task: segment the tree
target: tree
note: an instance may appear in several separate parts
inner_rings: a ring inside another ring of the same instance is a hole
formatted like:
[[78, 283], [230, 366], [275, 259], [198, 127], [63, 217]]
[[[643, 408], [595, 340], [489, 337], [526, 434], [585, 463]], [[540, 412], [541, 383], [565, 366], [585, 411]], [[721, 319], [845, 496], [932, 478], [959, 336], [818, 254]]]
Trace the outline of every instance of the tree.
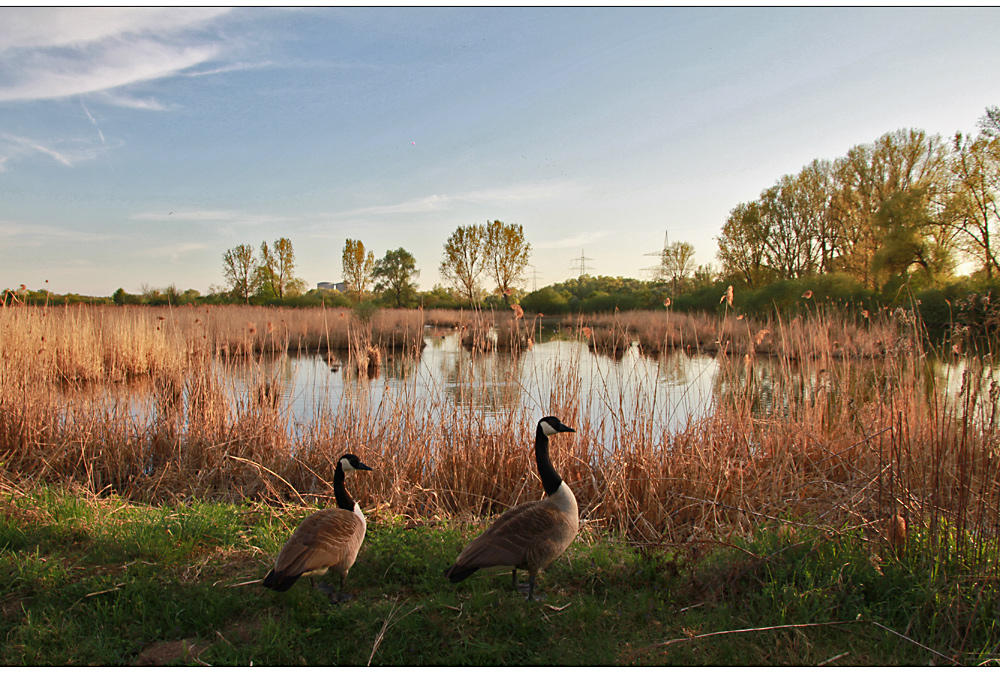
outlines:
[[375, 264], [374, 253], [365, 251], [365, 246], [360, 240], [346, 239], [342, 255], [342, 266], [344, 279], [352, 291], [356, 293], [358, 301], [362, 299], [372, 282]]
[[486, 239], [484, 227], [477, 225], [460, 226], [454, 231], [445, 244], [444, 257], [440, 267], [441, 276], [457, 284], [469, 302], [474, 304], [478, 301], [480, 293], [478, 282], [486, 263], [485, 247]]
[[987, 278], [992, 279], [1000, 267], [997, 250], [1000, 222], [1000, 134], [993, 138], [984, 127], [983, 132], [974, 139], [959, 133], [954, 136], [950, 165], [952, 193], [946, 209], [948, 223], [956, 231], [965, 250], [977, 261]]
[[723, 227], [722, 234], [717, 238], [719, 245], [718, 255], [724, 276], [739, 278], [748, 288], [755, 288], [769, 280], [770, 272], [765, 263], [766, 243], [769, 232], [761, 216], [759, 203], [755, 202], [739, 204], [732, 210]]
[[897, 192], [884, 201], [875, 215], [874, 222], [878, 236], [882, 243], [873, 258], [873, 274], [880, 280], [879, 275], [900, 276], [904, 281], [909, 280], [910, 268], [917, 264], [923, 277], [933, 283], [950, 274], [952, 268], [951, 233], [933, 220], [927, 201], [928, 189], [918, 187]]
[[375, 262], [373, 273], [376, 291], [390, 293], [393, 297], [397, 308], [411, 304], [416, 295], [416, 285], [411, 278], [419, 275], [419, 271], [415, 268], [415, 258], [402, 247], [395, 250], [388, 250], [385, 256]]
[[247, 303], [254, 289], [255, 262], [253, 248], [249, 245], [242, 244], [226, 251], [224, 255], [224, 275], [229, 286], [229, 290], [234, 296], [242, 299]]
[[496, 283], [497, 292], [503, 297], [505, 303], [509, 305], [513, 284], [522, 279], [523, 273], [529, 261], [531, 247], [525, 238], [522, 225], [513, 223], [507, 224], [497, 220], [487, 223], [484, 230], [485, 246], [484, 250], [485, 264]]
[[678, 241], [664, 248], [661, 254], [661, 262], [658, 274], [659, 279], [671, 283], [673, 294], [677, 294], [681, 283], [692, 272], [694, 265], [694, 246], [688, 242]]
[[289, 290], [293, 290], [292, 295], [299, 293], [294, 291], [298, 285], [294, 276], [294, 251], [290, 239], [282, 237], [274, 242], [273, 255], [274, 267], [273, 280], [274, 290], [277, 297], [282, 298], [289, 294]]

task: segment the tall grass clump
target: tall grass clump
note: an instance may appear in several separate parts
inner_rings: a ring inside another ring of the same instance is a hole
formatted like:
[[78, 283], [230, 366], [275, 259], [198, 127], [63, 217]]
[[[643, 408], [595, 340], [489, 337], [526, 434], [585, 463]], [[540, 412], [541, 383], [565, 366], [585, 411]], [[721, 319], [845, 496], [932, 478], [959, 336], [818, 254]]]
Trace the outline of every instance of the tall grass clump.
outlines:
[[[6, 480], [68, 481], [135, 500], [157, 502], [192, 496], [229, 501], [310, 502], [329, 500], [336, 457], [349, 450], [379, 469], [353, 486], [359, 499], [374, 508], [408, 517], [485, 517], [540, 495], [530, 447], [537, 417], [552, 412], [578, 431], [553, 442], [554, 462], [576, 494], [585, 520], [641, 546], [681, 545], [753, 534], [763, 527], [859, 531], [882, 549], [899, 549], [899, 520], [909, 536], [926, 536], [968, 568], [995, 570], [1000, 519], [1000, 478], [996, 456], [999, 388], [990, 358], [967, 358], [959, 376], [939, 363], [955, 354], [929, 348], [919, 320], [902, 310], [866, 318], [832, 307], [808, 311], [793, 319], [753, 322], [724, 311], [717, 320], [623, 313], [602, 324], [578, 324], [577, 333], [599, 348], [598, 327], [643, 351], [642, 329], [665, 336], [669, 327], [699, 348], [711, 326], [715, 350], [714, 405], [703, 415], [678, 426], [664, 422], [677, 412], [659, 397], [626, 396], [625, 380], [589, 386], [577, 361], [563, 362], [546, 371], [526, 372], [521, 350], [496, 345], [528, 331], [522, 317], [473, 315], [466, 329], [494, 342], [462, 352], [445, 384], [423, 395], [421, 377], [402, 374], [393, 386], [373, 386], [382, 369], [407, 366], [402, 352], [392, 361], [381, 348], [400, 347], [413, 358], [419, 313], [373, 313], [364, 322], [347, 310], [234, 309], [138, 311], [70, 309], [61, 312], [19, 308], [0, 311], [6, 339], [0, 368], [0, 471]], [[266, 364], [318, 335], [331, 347], [342, 334], [348, 346], [344, 396], [323, 402], [310, 418], [296, 418], [286, 381]], [[125, 354], [127, 344], [138, 339], [146, 350]], [[386, 356], [376, 368], [361, 359]], [[60, 348], [76, 358], [59, 360]]]

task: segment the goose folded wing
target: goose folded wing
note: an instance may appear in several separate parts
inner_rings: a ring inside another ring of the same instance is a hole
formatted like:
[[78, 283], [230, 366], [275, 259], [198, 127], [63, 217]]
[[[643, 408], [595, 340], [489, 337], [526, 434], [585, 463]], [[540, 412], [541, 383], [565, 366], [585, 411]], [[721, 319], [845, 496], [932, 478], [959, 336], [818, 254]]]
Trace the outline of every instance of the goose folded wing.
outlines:
[[281, 551], [275, 565], [278, 571], [287, 576], [297, 576], [320, 569], [352, 564], [356, 556], [364, 535], [364, 527], [356, 515], [344, 510], [330, 509], [318, 512], [307, 518], [299, 527]]
[[523, 504], [505, 513], [483, 534], [470, 543], [457, 560], [456, 565], [472, 567], [507, 566], [518, 566], [530, 563], [538, 556], [545, 557], [560, 547], [559, 541], [570, 526], [568, 519], [563, 513], [551, 507], [544, 506], [544, 501]]

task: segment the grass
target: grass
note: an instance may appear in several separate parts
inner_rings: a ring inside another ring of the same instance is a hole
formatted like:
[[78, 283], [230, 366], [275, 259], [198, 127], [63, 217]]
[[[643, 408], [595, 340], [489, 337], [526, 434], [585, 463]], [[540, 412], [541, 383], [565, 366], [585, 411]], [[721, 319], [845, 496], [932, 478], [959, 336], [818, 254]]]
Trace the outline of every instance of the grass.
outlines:
[[923, 540], [914, 539], [902, 560], [859, 533], [824, 534], [806, 526], [757, 530], [747, 539], [659, 546], [631, 545], [589, 524], [568, 551], [541, 578], [546, 600], [531, 604], [509, 590], [509, 574], [479, 574], [453, 587], [441, 575], [464, 544], [483, 527], [479, 522], [409, 520], [379, 512], [371, 513], [368, 536], [347, 585], [357, 598], [343, 606], [332, 606], [303, 580], [284, 595], [266, 591], [258, 584], [284, 540], [308, 508], [274, 509], [257, 504], [230, 505], [191, 501], [150, 508], [41, 485], [21, 495], [7, 494], [0, 517], [0, 634], [5, 644], [0, 659], [2, 665], [157, 665], [186, 662], [220, 665], [669, 665], [915, 665], [958, 662], [969, 666], [991, 660], [998, 647], [997, 592], [992, 583], [971, 577], [959, 583], [947, 579], [958, 569], [942, 568]]
[[[330, 657], [356, 664], [425, 661], [445, 663], [563, 663], [711, 663], [714, 657], [735, 663], [927, 663], [931, 657], [977, 663], [995, 651], [992, 581], [1000, 570], [1000, 389], [990, 357], [968, 357], [950, 380], [935, 369], [920, 326], [905, 310], [863, 322], [832, 310], [815, 310], [789, 322], [749, 324], [730, 315], [698, 324], [718, 341], [714, 407], [703, 417], [671, 431], [659, 422], [674, 412], [655, 399], [635, 399], [583, 385], [577, 362], [535, 375], [556, 382], [539, 400], [495, 371], [488, 390], [469, 373], [495, 356], [472, 344], [444, 390], [417, 396], [415, 377], [404, 376], [379, 399], [347, 394], [306, 421], [292, 417], [281, 376], [264, 367], [262, 333], [287, 351], [292, 334], [320, 335], [319, 326], [340, 320], [332, 312], [229, 308], [203, 318], [199, 311], [7, 308], [0, 317], [0, 492], [9, 494], [3, 510], [3, 623], [12, 663], [63, 657], [47, 640], [57, 640], [78, 662], [131, 663], [155, 642], [183, 649], [182, 639], [212, 646], [197, 655], [206, 661], [296, 663]], [[474, 531], [458, 522], [488, 518], [513, 505], [536, 497], [539, 489], [529, 449], [538, 407], [578, 429], [553, 441], [553, 459], [590, 523], [572, 550], [545, 577], [552, 607], [532, 611], [503, 592], [504, 578], [477, 578], [455, 590], [439, 585], [439, 575]], [[333, 612], [307, 591], [271, 596], [232, 583], [259, 577], [304, 510], [284, 507], [329, 503], [335, 459], [350, 450], [378, 470], [351, 486], [372, 517], [371, 537], [352, 579], [369, 599]], [[415, 314], [403, 313], [341, 332], [361, 336], [343, 371], [359, 392], [379, 371], [359, 359], [383, 353], [375, 336], [406, 328]], [[516, 370], [525, 324], [512, 315], [457, 317], [467, 332], [511, 346], [503, 361]], [[911, 546], [902, 560], [885, 559], [890, 520], [898, 513], [908, 524]], [[622, 315], [577, 331], [605, 329], [608, 343], [639, 334], [639, 316]], [[55, 494], [44, 484], [65, 484], [105, 499]], [[581, 413], [599, 395], [600, 418]], [[110, 625], [98, 639], [88, 635], [91, 623]], [[597, 643], [579, 638], [579, 632], [608, 634]], [[789, 540], [781, 526], [809, 533]], [[849, 632], [852, 655], [837, 651]], [[487, 407], [483, 391], [505, 396]], [[449, 643], [427, 654], [426, 642]]]

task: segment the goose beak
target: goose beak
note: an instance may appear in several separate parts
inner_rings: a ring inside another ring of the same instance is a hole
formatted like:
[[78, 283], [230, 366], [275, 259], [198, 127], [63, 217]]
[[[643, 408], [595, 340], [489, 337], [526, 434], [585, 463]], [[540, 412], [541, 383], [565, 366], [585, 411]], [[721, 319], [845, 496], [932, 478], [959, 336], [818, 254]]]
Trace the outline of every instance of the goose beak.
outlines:
[[358, 470], [369, 471], [373, 471], [373, 468], [370, 467], [363, 463], [359, 461], [359, 462], [358, 466], [354, 469]]

